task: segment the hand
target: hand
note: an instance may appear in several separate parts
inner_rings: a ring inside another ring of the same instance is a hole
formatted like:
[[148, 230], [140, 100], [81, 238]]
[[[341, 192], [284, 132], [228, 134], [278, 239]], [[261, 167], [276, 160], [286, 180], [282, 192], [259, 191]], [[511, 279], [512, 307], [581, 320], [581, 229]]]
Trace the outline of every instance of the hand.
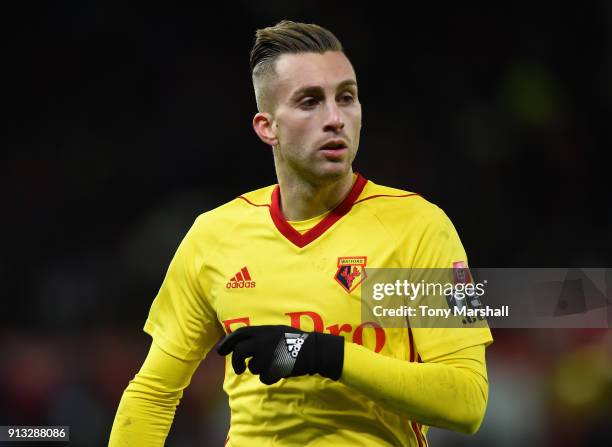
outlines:
[[243, 327], [228, 335], [217, 348], [217, 352], [224, 356], [232, 352], [232, 365], [236, 374], [242, 374], [246, 369], [246, 359], [251, 357], [248, 367], [251, 373], [260, 376], [260, 381], [265, 384], [270, 385], [284, 378], [317, 374], [337, 381], [341, 376], [344, 357], [344, 337], [316, 332], [305, 332], [288, 326], [276, 325]]

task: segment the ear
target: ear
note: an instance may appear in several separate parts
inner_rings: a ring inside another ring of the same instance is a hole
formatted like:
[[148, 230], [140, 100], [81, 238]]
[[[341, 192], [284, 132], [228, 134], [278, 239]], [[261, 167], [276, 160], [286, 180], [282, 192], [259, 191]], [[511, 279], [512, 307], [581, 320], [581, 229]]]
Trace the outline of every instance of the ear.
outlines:
[[278, 139], [275, 131], [273, 127], [273, 121], [272, 116], [268, 113], [264, 112], [260, 112], [255, 115], [253, 119], [253, 127], [256, 133], [261, 140], [266, 144], [273, 147], [278, 145]]

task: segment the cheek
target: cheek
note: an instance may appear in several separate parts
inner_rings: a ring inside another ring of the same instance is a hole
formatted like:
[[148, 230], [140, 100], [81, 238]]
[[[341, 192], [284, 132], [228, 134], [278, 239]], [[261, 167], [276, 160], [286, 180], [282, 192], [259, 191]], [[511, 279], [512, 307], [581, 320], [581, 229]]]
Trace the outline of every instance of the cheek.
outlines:
[[290, 121], [286, 121], [281, 125], [279, 134], [282, 135], [282, 140], [291, 144], [298, 144], [301, 142], [306, 142], [311, 135], [316, 126], [314, 124], [312, 119], [297, 119], [297, 118]]
[[360, 105], [354, 110], [353, 117], [353, 118], [357, 126], [357, 127], [361, 127], [362, 113], [361, 107]]
[[353, 133], [356, 139], [358, 137], [361, 129], [362, 121], [361, 111], [359, 110], [349, 115], [349, 118], [351, 126], [351, 133]]
[[351, 125], [353, 128], [360, 127], [361, 123], [362, 116], [361, 105], [354, 105], [344, 109], [344, 119], [346, 123]]

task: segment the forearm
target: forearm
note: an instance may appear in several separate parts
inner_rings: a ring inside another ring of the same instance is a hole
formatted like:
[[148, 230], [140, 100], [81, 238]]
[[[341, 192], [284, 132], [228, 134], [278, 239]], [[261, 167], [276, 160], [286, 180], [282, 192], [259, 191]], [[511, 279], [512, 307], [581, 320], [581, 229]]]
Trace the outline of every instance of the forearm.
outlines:
[[157, 393], [142, 384], [137, 383], [136, 377], [126, 389], [123, 395], [116, 414], [109, 443], [110, 447], [119, 446], [163, 446], [174, 417], [176, 407], [183, 393]]
[[[484, 416], [486, 407], [488, 388], [484, 363], [484, 346], [480, 345], [465, 349], [432, 363], [413, 363], [380, 355], [354, 343], [346, 343], [343, 371], [340, 381], [380, 404], [423, 424], [445, 428], [465, 433], [472, 433], [476, 432]], [[367, 374], [363, 369], [367, 364]]]
[[200, 362], [187, 362], [173, 357], [165, 353], [153, 343], [150, 351], [140, 371], [129, 384], [122, 397], [114, 421], [109, 442], [109, 447], [131, 446], [163, 446], [174, 418], [174, 414], [182, 396], [184, 388], [188, 385], [192, 375]]

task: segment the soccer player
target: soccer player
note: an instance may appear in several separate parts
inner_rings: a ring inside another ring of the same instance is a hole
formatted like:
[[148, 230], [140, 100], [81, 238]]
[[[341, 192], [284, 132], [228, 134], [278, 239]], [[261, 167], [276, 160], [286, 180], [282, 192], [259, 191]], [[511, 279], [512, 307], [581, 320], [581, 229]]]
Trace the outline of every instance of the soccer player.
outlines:
[[200, 362], [219, 341], [218, 352], [227, 356], [224, 388], [230, 398], [231, 422], [227, 446], [425, 446], [428, 425], [474, 434], [483, 420], [488, 392], [484, 347], [493, 342], [488, 328], [386, 328], [373, 321], [361, 321], [360, 286], [368, 268], [449, 268], [467, 265], [466, 255], [452, 223], [439, 208], [413, 193], [378, 185], [351, 170], [360, 141], [361, 109], [355, 72], [338, 39], [329, 31], [317, 25], [283, 21], [272, 27], [258, 30], [250, 58], [258, 112], [251, 123], [258, 137], [272, 148], [278, 184], [244, 194], [222, 206], [199, 216], [178, 248], [143, 329], [153, 338], [146, 360], [123, 394], [110, 436], [110, 446], [163, 446], [181, 396]]

